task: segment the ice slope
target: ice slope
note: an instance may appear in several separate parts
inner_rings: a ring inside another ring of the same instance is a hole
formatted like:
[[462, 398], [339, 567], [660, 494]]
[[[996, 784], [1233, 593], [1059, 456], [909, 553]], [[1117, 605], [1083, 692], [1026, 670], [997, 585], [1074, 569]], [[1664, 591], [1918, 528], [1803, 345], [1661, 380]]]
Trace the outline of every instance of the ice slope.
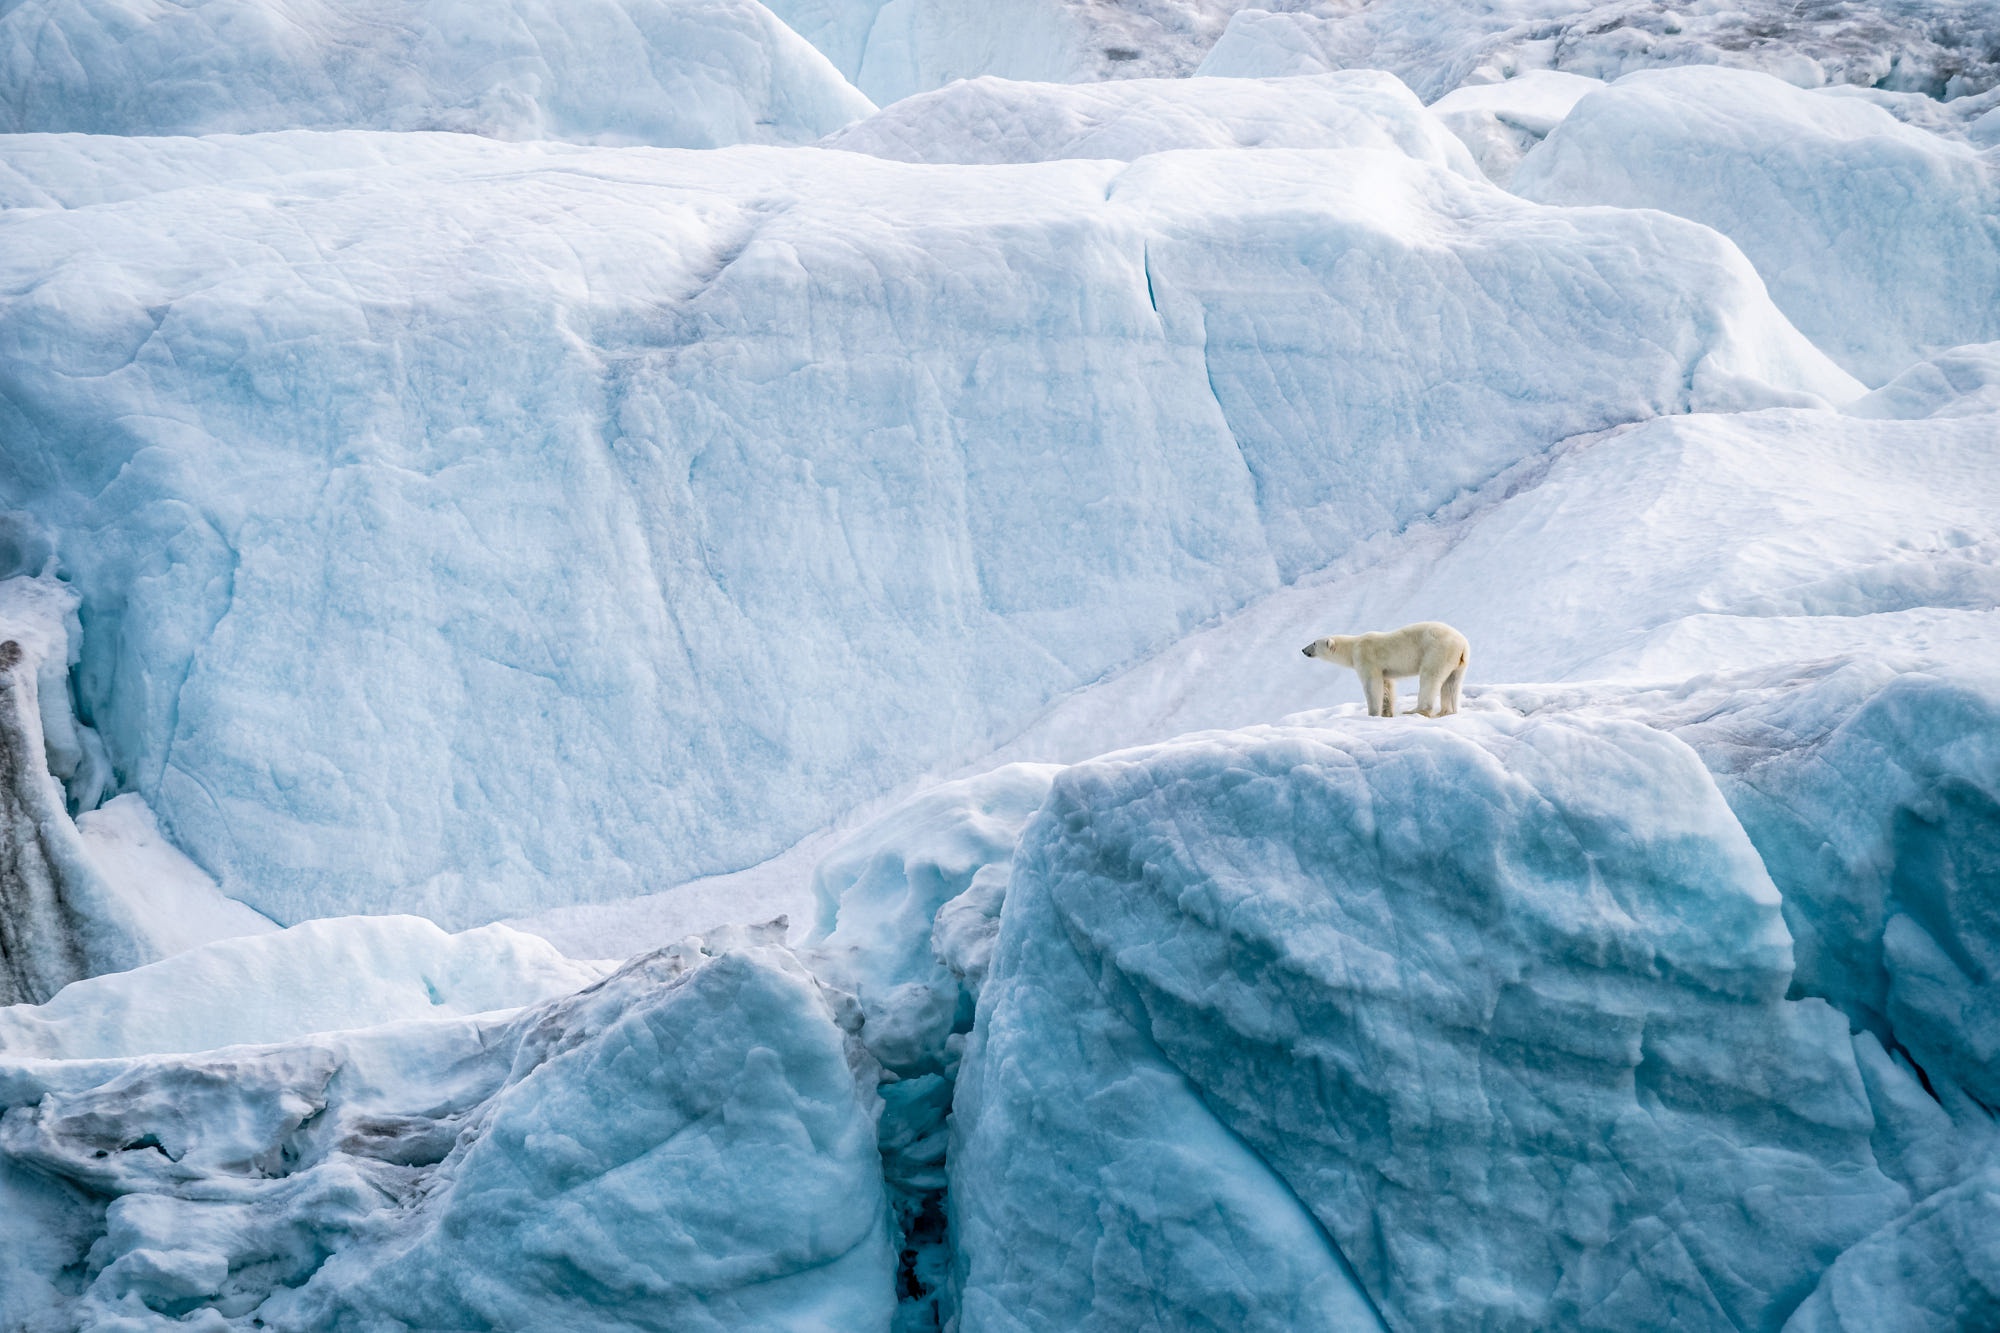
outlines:
[[[1786, 1000], [1793, 956], [1776, 889], [1699, 759], [1678, 741], [1630, 721], [1468, 715], [1207, 734], [1081, 764], [1064, 772], [1017, 850], [1007, 909], [954, 1106], [950, 1193], [964, 1328], [1130, 1327], [1141, 1308], [1176, 1326], [1218, 1326], [1209, 1249], [1235, 1247], [1221, 1272], [1268, 1273], [1274, 1254], [1308, 1272], [1313, 1240], [1334, 1243], [1391, 1326], [1433, 1328], [1777, 1328], [1840, 1253], [1908, 1209], [1911, 1194], [1875, 1165], [1875, 1116], [1844, 1018], [1821, 1000]], [[1173, 1153], [1202, 1109], [1326, 1229], [1293, 1228], [1287, 1247], [1224, 1222], [1205, 1152]], [[1267, 1298], [1237, 1293], [1266, 1326], [1286, 1327], [1296, 1281]], [[1169, 1114], [1153, 1117], [1137, 1084], [1160, 1084]]]
[[0, 1060], [0, 1323], [8, 1327], [357, 1329], [385, 1327], [708, 1330], [887, 1330], [895, 1301], [875, 1129], [874, 1067], [851, 1045], [819, 987], [784, 951], [752, 946], [707, 953], [697, 943], [638, 959], [602, 984], [506, 1020], [448, 1019], [191, 1056], [68, 1062]]
[[1782, 321], [1743, 258], [1710, 231], [1654, 213], [1547, 209], [1398, 154], [1369, 150], [1163, 153], [1132, 163], [921, 167], [820, 150], [596, 150], [439, 136], [324, 136], [383, 165], [303, 172], [297, 135], [203, 150], [159, 140], [140, 195], [100, 162], [132, 163], [133, 141], [35, 137], [8, 141], [16, 186], [66, 203], [0, 212], [0, 425], [10, 441], [0, 493], [49, 525], [64, 572], [85, 597], [80, 691], [126, 783], [224, 889], [284, 922], [355, 911], [412, 911], [449, 926], [633, 894], [756, 863], [926, 767], [981, 753], [1056, 696], [1578, 434], [1667, 413], [1844, 398], [1859, 389]]
[[1438, 618], [1461, 628], [1473, 643], [1468, 692], [1476, 699], [1497, 683], [1614, 679], [1679, 682], [1723, 672], [1842, 657], [1967, 664], [1989, 659], [2000, 617], [2000, 420], [1989, 385], [2000, 382], [1996, 348], [1968, 348], [1915, 368], [1844, 413], [1784, 409], [1663, 419], [1574, 444], [1556, 457], [1521, 468], [1428, 521], [1365, 546], [1328, 568], [1174, 644], [1122, 673], [1062, 699], [998, 752], [997, 758], [1064, 762], [1190, 730], [1277, 721], [1299, 710], [1361, 700], [1356, 676], [1298, 655], [1312, 637]]
[[1794, 324], [1862, 380], [1879, 385], [1918, 359], [1957, 345], [2000, 339], [2000, 156], [1915, 128], [1865, 100], [1798, 90], [1766, 75], [1736, 70], [1682, 69], [1634, 75], [1581, 100], [1554, 131], [1521, 161], [1510, 188], [1544, 202], [1658, 208], [1714, 226], [1740, 245]]
[[1549, 68], [1601, 79], [1660, 67], [1716, 65], [1764, 71], [1800, 86], [1857, 85], [1950, 98], [1980, 93], [2000, 84], [2000, 14], [1981, 0], [1647, 0], [1373, 0], [1364, 4], [1278, 5], [1237, 10], [1201, 65], [1199, 73], [1245, 77], [1313, 73], [1342, 68], [1380, 68], [1396, 73], [1428, 103], [1463, 85], [1494, 83], [1526, 71]]
[[118, 135], [234, 133], [302, 129], [450, 130], [504, 138], [703, 147], [746, 142], [808, 142], [873, 109], [812, 47], [754, 0], [510, 0], [498, 5], [429, 0], [419, 4], [315, 0], [21, 0], [0, 13], [0, 131], [72, 131]]
[[451, 936], [419, 917], [340, 917], [309, 922], [281, 931], [215, 941], [138, 968], [73, 982], [44, 1004], [0, 1008], [0, 1056], [75, 1060], [197, 1051], [237, 1045], [277, 1044], [319, 1033], [404, 1021], [466, 1016], [540, 1003], [583, 988], [603, 976], [610, 965], [571, 961], [542, 939], [496, 924]]
[[914, 95], [828, 137], [822, 145], [908, 162], [999, 164], [1078, 158], [1131, 159], [1176, 148], [1383, 148], [1450, 170], [1470, 171], [1466, 154], [1396, 79], [1376, 72], [1360, 71], [1305, 78], [1264, 80], [1156, 79], [1076, 85], [1015, 82], [991, 77], [957, 82], [934, 92]]

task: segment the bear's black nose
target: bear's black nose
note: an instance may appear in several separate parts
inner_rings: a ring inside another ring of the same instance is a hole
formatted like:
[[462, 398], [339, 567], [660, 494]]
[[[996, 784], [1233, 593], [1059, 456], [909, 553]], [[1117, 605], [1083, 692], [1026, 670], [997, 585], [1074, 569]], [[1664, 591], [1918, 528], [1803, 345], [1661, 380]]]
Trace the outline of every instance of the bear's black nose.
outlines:
[[1309, 657], [1311, 656], [1311, 650], [1309, 645], [1301, 650], [1302, 654]]

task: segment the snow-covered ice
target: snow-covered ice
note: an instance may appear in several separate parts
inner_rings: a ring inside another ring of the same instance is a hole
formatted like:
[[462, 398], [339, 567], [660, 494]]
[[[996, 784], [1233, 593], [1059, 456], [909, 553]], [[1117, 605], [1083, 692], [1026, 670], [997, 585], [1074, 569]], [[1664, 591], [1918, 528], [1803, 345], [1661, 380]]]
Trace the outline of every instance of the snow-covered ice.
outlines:
[[1466, 85], [1451, 92], [1430, 105], [1432, 113], [1464, 143], [1487, 176], [1501, 186], [1509, 185], [1520, 160], [1569, 114], [1579, 100], [1604, 86], [1603, 81], [1553, 70], [1530, 70], [1498, 83]]
[[[754, 864], [925, 768], [978, 755], [1050, 700], [1574, 435], [1666, 413], [1852, 398], [1861, 389], [1787, 326], [1740, 255], [1708, 230], [1652, 213], [1544, 208], [1397, 152], [1362, 150], [1158, 153], [1136, 162], [924, 167], [814, 149], [615, 150], [357, 133], [323, 136], [336, 154], [379, 152], [378, 164], [301, 171], [298, 135], [234, 141], [223, 160], [178, 140], [14, 139], [16, 182], [66, 203], [0, 212], [0, 336], [15, 358], [1, 416], [13, 445], [5, 498], [39, 516], [85, 605], [79, 690], [130, 786], [223, 889], [283, 922], [351, 911], [415, 911], [448, 926], [627, 896]], [[96, 164], [158, 147], [140, 196]]]
[[0, 13], [0, 132], [65, 131], [119, 135], [191, 135], [301, 129], [450, 130], [498, 137], [697, 147], [810, 141], [874, 109], [820, 53], [755, 0], [508, 0], [498, 5], [435, 0], [413, 5], [369, 0], [21, 0]]
[[451, 936], [424, 919], [405, 916], [323, 918], [283, 930], [215, 941], [138, 968], [72, 982], [44, 1004], [0, 1008], [0, 1055], [72, 1060], [209, 1050], [222, 1046], [276, 1044], [319, 1033], [411, 1020], [467, 1016], [522, 1007], [569, 994], [599, 979], [610, 967], [570, 960], [541, 938], [496, 923]]
[[1585, 98], [1518, 164], [1510, 188], [1544, 202], [1662, 209], [1712, 226], [1734, 239], [1762, 274], [1773, 298], [1798, 328], [1863, 380], [1878, 386], [1921, 358], [1956, 346], [2000, 338], [2000, 156], [1905, 123], [1867, 100], [1796, 89], [1768, 75], [1736, 70], [1689, 68], [1631, 75]]
[[827, 138], [822, 145], [909, 162], [1001, 164], [1088, 157], [1126, 161], [1176, 148], [1383, 148], [1450, 170], [1469, 171], [1465, 152], [1399, 81], [1377, 71], [1359, 71], [1305, 78], [1268, 80], [1154, 79], [1078, 85], [1017, 82], [990, 77], [957, 82], [935, 92], [911, 96]]

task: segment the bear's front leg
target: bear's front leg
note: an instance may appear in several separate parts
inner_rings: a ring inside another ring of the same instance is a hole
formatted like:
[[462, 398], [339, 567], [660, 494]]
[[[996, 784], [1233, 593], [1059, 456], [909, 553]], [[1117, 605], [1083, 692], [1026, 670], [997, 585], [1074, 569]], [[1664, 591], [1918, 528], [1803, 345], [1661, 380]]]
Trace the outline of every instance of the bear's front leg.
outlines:
[[1362, 673], [1363, 688], [1370, 716], [1384, 716], [1385, 688], [1388, 684], [1382, 672], [1370, 670]]

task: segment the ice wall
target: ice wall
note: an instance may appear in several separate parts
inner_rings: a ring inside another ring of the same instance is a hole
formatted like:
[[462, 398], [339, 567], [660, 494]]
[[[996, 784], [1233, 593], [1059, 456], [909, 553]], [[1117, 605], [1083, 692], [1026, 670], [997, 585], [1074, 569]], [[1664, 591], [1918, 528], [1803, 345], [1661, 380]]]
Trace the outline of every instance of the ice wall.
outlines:
[[225, 142], [16, 139], [12, 189], [64, 202], [0, 213], [7, 497], [47, 522], [85, 604], [81, 689], [126, 781], [225, 889], [285, 922], [351, 911], [415, 911], [449, 925], [634, 893], [753, 863], [926, 766], [979, 753], [1053, 697], [1579, 433], [1667, 413], [1852, 396], [1859, 389], [1786, 325], [1739, 254], [1709, 231], [1653, 213], [1547, 209], [1393, 152], [1164, 153], [1133, 163], [1063, 162], [1001, 168], [914, 166], [819, 150], [601, 151], [432, 135], [320, 138], [371, 166], [302, 172], [298, 135]]
[[22, 0], [0, 14], [0, 132], [71, 131], [104, 134], [204, 134], [303, 129], [449, 130], [504, 138], [708, 147], [734, 142], [807, 142], [873, 110], [821, 54], [754, 0], [514, 0], [496, 6], [434, 0], [418, 4], [315, 0]]
[[[1844, 1019], [1821, 1000], [1788, 1000], [1793, 949], [1770, 877], [1693, 751], [1657, 731], [1624, 721], [1467, 716], [1199, 735], [1068, 769], [1021, 841], [995, 959], [959, 1084], [950, 1157], [962, 1328], [1300, 1326], [1302, 1301], [1330, 1302], [1347, 1266], [1391, 1326], [1430, 1328], [1776, 1328], [1838, 1256], [1907, 1209], [1911, 1193], [1875, 1165], [1876, 1114]], [[1309, 1320], [1342, 1326], [1321, 1302]]]

